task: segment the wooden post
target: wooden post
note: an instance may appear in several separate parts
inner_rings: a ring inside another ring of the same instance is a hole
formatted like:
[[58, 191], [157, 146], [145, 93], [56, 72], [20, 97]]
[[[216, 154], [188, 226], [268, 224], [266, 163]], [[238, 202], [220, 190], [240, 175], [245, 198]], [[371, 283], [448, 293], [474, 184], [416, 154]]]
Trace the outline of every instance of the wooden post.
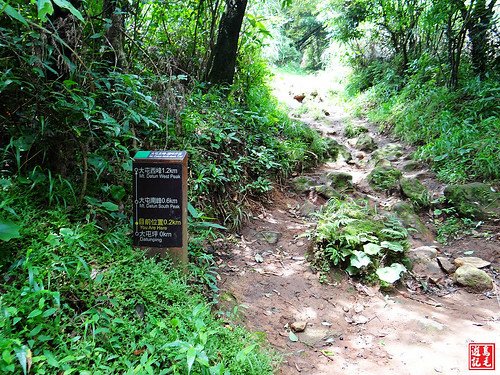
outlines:
[[187, 237], [187, 165], [188, 157], [186, 151], [138, 151], [133, 160], [133, 224], [133, 245], [142, 249], [150, 256], [170, 257], [176, 265], [186, 266], [188, 262]]

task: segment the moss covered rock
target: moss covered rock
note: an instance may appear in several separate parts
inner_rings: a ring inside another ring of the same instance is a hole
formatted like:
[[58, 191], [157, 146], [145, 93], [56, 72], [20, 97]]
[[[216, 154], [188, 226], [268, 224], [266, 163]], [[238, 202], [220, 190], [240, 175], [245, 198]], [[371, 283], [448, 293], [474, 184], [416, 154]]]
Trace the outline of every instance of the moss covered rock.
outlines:
[[414, 178], [410, 178], [402, 177], [400, 180], [400, 186], [403, 193], [408, 198], [419, 206], [424, 207], [428, 207], [430, 204], [430, 194], [428, 190], [418, 179]]
[[352, 156], [348, 148], [344, 145], [339, 143], [335, 140], [331, 138], [330, 137], [327, 141], [328, 147], [328, 154], [331, 160], [335, 160], [335, 161], [341, 158], [346, 162], [348, 162], [352, 160]]
[[336, 197], [336, 198], [340, 198], [342, 195], [331, 186], [327, 185], [319, 185], [314, 187], [314, 190], [320, 195], [328, 199]]
[[386, 159], [390, 161], [394, 161], [399, 159], [400, 158], [404, 155], [404, 151], [403, 147], [399, 144], [395, 143], [390, 143], [378, 149], [374, 152], [372, 156], [375, 160]]
[[299, 193], [303, 193], [308, 191], [312, 189], [316, 184], [316, 183], [311, 177], [305, 176], [300, 176], [293, 179], [292, 180], [292, 185], [295, 191]]
[[406, 227], [413, 229], [412, 233], [412, 237], [424, 240], [433, 238], [432, 232], [429, 229], [415, 212], [412, 204], [405, 202], [400, 202], [393, 206], [392, 210], [402, 222]]
[[326, 176], [331, 186], [338, 191], [342, 191], [351, 190], [353, 189], [352, 176], [351, 174], [344, 172], [330, 172]]
[[493, 288], [493, 282], [490, 276], [486, 272], [475, 267], [470, 265], [464, 264], [455, 271], [453, 278], [454, 282], [458, 284], [463, 286], [468, 287], [477, 292], [482, 292], [490, 290]]
[[368, 181], [370, 185], [374, 190], [383, 191], [392, 191], [397, 189], [399, 185], [399, 181], [402, 174], [398, 169], [392, 166], [382, 165], [381, 166], [377, 166], [372, 170], [368, 176]]
[[373, 151], [377, 148], [377, 146], [374, 140], [369, 134], [365, 133], [362, 133], [358, 138], [356, 142], [356, 148], [362, 151], [372, 152]]
[[500, 193], [491, 188], [489, 185], [482, 183], [468, 183], [470, 184], [456, 185], [450, 185], [445, 188], [444, 194], [449, 203], [453, 206], [460, 215], [474, 218], [480, 220], [486, 220], [500, 217]]

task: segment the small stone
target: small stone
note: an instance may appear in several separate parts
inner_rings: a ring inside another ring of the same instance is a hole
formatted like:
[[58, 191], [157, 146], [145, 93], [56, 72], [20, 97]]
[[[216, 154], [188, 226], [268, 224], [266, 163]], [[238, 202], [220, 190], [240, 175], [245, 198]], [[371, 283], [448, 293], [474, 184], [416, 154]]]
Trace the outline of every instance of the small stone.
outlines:
[[483, 268], [487, 267], [491, 265], [491, 263], [480, 258], [476, 257], [459, 257], [461, 258], [456, 258], [454, 261], [455, 265], [458, 267], [465, 265], [469, 265], [480, 269]]
[[490, 290], [493, 288], [493, 282], [490, 276], [486, 272], [475, 267], [470, 265], [464, 264], [457, 269], [454, 274], [453, 278], [455, 283], [470, 288], [474, 291], [478, 292], [482, 292]]
[[435, 248], [427, 246], [423, 246], [418, 248], [410, 250], [408, 253], [408, 257], [412, 262], [413, 267], [412, 272], [418, 277], [430, 280], [437, 284], [441, 280], [444, 275], [437, 261], [437, 251]]
[[307, 323], [306, 321], [296, 321], [292, 323], [291, 322], [290, 328], [295, 332], [302, 332], [306, 329]]
[[414, 160], [410, 160], [402, 167], [403, 171], [407, 172], [411, 172], [422, 168], [422, 164], [419, 162]]
[[433, 247], [429, 246], [423, 246], [413, 249], [411, 249], [408, 254], [408, 258], [413, 261], [426, 260], [431, 259], [435, 259], [437, 256], [437, 249]]
[[363, 315], [355, 315], [354, 317], [353, 315], [353, 320], [354, 324], [366, 324], [369, 320], [368, 318]]
[[255, 254], [254, 258], [257, 263], [262, 263], [264, 260], [262, 256], [258, 253], [256, 254]]
[[364, 310], [364, 306], [361, 304], [356, 304], [354, 310], [356, 313], [360, 313]]
[[457, 268], [448, 258], [442, 257], [437, 257], [437, 259], [438, 263], [443, 270], [448, 274], [452, 274], [456, 269]]

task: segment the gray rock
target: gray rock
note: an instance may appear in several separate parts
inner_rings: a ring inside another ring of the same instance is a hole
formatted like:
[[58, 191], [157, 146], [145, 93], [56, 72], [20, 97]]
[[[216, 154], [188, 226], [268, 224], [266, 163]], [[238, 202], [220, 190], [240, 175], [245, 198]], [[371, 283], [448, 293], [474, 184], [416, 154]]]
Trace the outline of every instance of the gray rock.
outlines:
[[423, 246], [413, 249], [411, 249], [408, 253], [408, 258], [413, 261], [417, 262], [421, 260], [429, 260], [436, 259], [438, 253], [436, 248], [428, 246]]
[[493, 282], [490, 276], [484, 271], [470, 265], [465, 264], [458, 268], [455, 272], [453, 278], [454, 282], [458, 284], [469, 288], [476, 292], [482, 292], [490, 290], [493, 288]]
[[403, 194], [416, 204], [421, 207], [428, 207], [430, 203], [430, 194], [427, 188], [416, 178], [412, 178], [402, 177], [400, 180], [400, 186]]
[[418, 248], [410, 250], [408, 253], [408, 257], [412, 262], [413, 267], [412, 271], [418, 278], [422, 278], [429, 279], [435, 283], [437, 283], [443, 278], [444, 274], [437, 262], [437, 251], [435, 248], [427, 246], [423, 246]]
[[461, 185], [450, 185], [445, 188], [444, 194], [449, 203], [456, 209], [458, 213], [464, 216], [472, 217], [478, 220], [483, 220], [492, 219], [500, 217], [500, 193], [496, 191], [486, 184], [478, 182]]
[[454, 273], [457, 267], [447, 258], [443, 257], [437, 257], [437, 260], [442, 269], [448, 274], [450, 274]]
[[465, 265], [469, 265], [478, 268], [483, 268], [487, 267], [491, 265], [491, 263], [480, 258], [476, 257], [459, 257], [461, 258], [456, 258], [454, 261], [455, 265], [458, 267]]
[[299, 211], [300, 215], [305, 216], [309, 216], [316, 211], [316, 207], [313, 203], [308, 200], [304, 202], [304, 204], [300, 207]]
[[353, 189], [352, 177], [353, 178], [351, 174], [344, 172], [330, 172], [326, 176], [331, 186], [338, 191], [342, 191], [351, 190]]
[[270, 244], [276, 244], [279, 240], [281, 236], [281, 233], [277, 232], [269, 231], [263, 231], [259, 233], [259, 235], [260, 237]]
[[356, 148], [361, 151], [374, 151], [377, 147], [377, 146], [374, 140], [369, 134], [365, 133], [362, 133], [358, 138], [356, 142]]

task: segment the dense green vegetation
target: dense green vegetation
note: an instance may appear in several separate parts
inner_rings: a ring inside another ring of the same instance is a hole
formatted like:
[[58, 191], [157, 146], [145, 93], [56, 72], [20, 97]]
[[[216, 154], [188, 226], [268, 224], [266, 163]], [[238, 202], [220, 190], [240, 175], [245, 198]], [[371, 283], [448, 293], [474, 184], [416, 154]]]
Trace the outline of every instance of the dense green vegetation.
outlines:
[[310, 69], [338, 69], [331, 64], [341, 58], [354, 69], [347, 88], [348, 95], [354, 99], [359, 114], [368, 115], [369, 119], [380, 124], [382, 130], [390, 130], [403, 139], [420, 146], [416, 157], [431, 163], [441, 179], [448, 182], [461, 182], [471, 180], [498, 180], [500, 176], [499, 142], [500, 124], [499, 102], [500, 98], [500, 34], [499, 22], [500, 10], [496, 0], [461, 0], [451, 1], [405, 0], [316, 0], [310, 1], [296, 0], [284, 12], [275, 6], [263, 7], [272, 21], [270, 32], [274, 37], [266, 48], [266, 53], [273, 62]]
[[[354, 71], [349, 88], [369, 117], [404, 139], [420, 146], [416, 157], [430, 161], [444, 181], [498, 180], [500, 176], [499, 109], [500, 46], [497, 1], [359, 0], [274, 0], [267, 2], [200, 0], [158, 2], [150, 0], [0, 0], [0, 277], [0, 373], [79, 373], [86, 374], [131, 373], [271, 374], [274, 357], [267, 352], [260, 339], [231, 323], [231, 312], [217, 312], [214, 258], [203, 249], [215, 237], [214, 220], [230, 229], [238, 228], [245, 218], [247, 204], [262, 197], [290, 173], [311, 167], [328, 155], [327, 143], [309, 128], [292, 122], [277, 106], [266, 83], [270, 73], [265, 58], [290, 68], [328, 69], [341, 49]], [[173, 271], [169, 260], [150, 260], [131, 248], [131, 158], [140, 149], [181, 149], [189, 152], [190, 248], [191, 263], [187, 273]], [[353, 274], [390, 283], [403, 272], [406, 230], [390, 218], [374, 222], [375, 212], [364, 203], [332, 200], [323, 213], [316, 234], [322, 267], [342, 263]]]
[[[215, 236], [210, 217], [215, 217], [228, 228], [240, 226], [244, 218], [246, 204], [271, 190], [274, 182], [293, 172], [314, 165], [326, 155], [326, 143], [309, 128], [293, 123], [278, 109], [265, 82], [270, 72], [260, 55], [265, 28], [250, 15], [242, 28], [233, 85], [213, 85], [205, 79], [214, 69], [213, 57], [224, 6], [222, 2], [86, 1], [41, 0], [29, 2], [0, 0], [0, 95], [1, 208], [0, 213], [0, 354], [0, 373], [79, 373], [83, 374], [138, 373], [262, 374], [272, 372], [273, 355], [267, 355], [258, 338], [231, 323], [231, 311], [217, 314], [214, 258], [203, 249]], [[131, 247], [131, 157], [140, 149], [184, 149], [189, 153], [189, 199], [192, 205], [190, 223], [190, 266], [187, 273], [173, 271], [169, 260], [149, 260]]]

